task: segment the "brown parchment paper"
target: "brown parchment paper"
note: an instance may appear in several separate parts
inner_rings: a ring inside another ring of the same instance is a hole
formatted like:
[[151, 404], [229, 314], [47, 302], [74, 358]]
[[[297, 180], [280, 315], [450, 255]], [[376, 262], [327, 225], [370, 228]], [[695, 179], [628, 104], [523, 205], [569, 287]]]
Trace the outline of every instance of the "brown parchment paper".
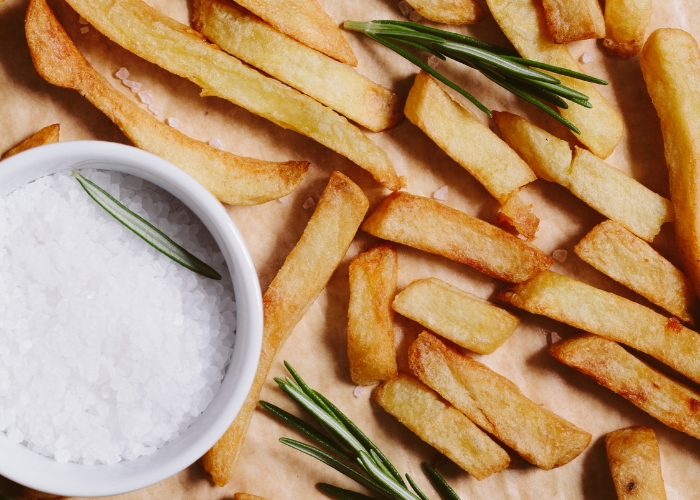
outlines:
[[[271, 376], [284, 376], [282, 360], [289, 360], [311, 384], [336, 403], [378, 444], [400, 471], [409, 473], [432, 498], [438, 498], [419, 468], [422, 460], [436, 463], [463, 499], [569, 499], [612, 500], [616, 498], [605, 455], [604, 434], [629, 425], [647, 425], [657, 432], [666, 487], [670, 500], [700, 498], [700, 442], [661, 424], [626, 401], [547, 355], [548, 333], [572, 334], [574, 330], [554, 321], [515, 310], [523, 322], [511, 339], [493, 354], [477, 358], [516, 383], [527, 396], [593, 434], [592, 444], [575, 461], [553, 471], [542, 471], [515, 458], [509, 469], [479, 482], [439, 455], [370, 400], [371, 388], [364, 388], [357, 398], [349, 376], [345, 335], [348, 294], [348, 263], [351, 257], [368, 248], [375, 240], [361, 231], [329, 284], [299, 324], [280, 353], [261, 397], [289, 409], [293, 408], [276, 387]], [[50, 1], [67, 31], [92, 64], [126, 94], [132, 95], [112, 74], [123, 65], [154, 97], [166, 116], [180, 119], [179, 130], [202, 141], [219, 139], [227, 151], [270, 160], [304, 159], [313, 164], [300, 187], [282, 202], [276, 200], [257, 207], [228, 207], [229, 213], [241, 231], [251, 251], [264, 291], [300, 236], [313, 210], [302, 206], [309, 197], [316, 201], [333, 170], [343, 171], [362, 187], [374, 206], [387, 193], [371, 176], [344, 158], [298, 134], [283, 129], [221, 99], [199, 97], [198, 87], [126, 52], [93, 29], [82, 35], [78, 15], [60, 0]], [[27, 0], [0, 1], [0, 153], [45, 125], [59, 121], [62, 141], [92, 139], [128, 143], [117, 127], [74, 91], [56, 88], [41, 80], [32, 66], [22, 27]], [[360, 490], [355, 484], [326, 466], [277, 442], [279, 436], [300, 437], [259, 410], [254, 416], [233, 480], [224, 489], [211, 485], [198, 463], [158, 485], [117, 497], [123, 500], [170, 499], [232, 499], [234, 492], [246, 491], [272, 500], [326, 498], [313, 486], [320, 481]], [[607, 161], [668, 198], [668, 182], [658, 119], [644, 86], [637, 57], [626, 61], [606, 55], [600, 42], [588, 40], [568, 46], [576, 58], [590, 50], [596, 58], [583, 69], [612, 83], [599, 89], [622, 114], [627, 130], [619, 146]], [[498, 205], [485, 189], [412, 124], [406, 121], [392, 130], [369, 136], [387, 151], [399, 174], [407, 177], [407, 191], [427, 197], [446, 184], [449, 188], [448, 205], [495, 223]], [[542, 222], [535, 244], [548, 253], [560, 248], [569, 252], [566, 262], [555, 264], [552, 269], [648, 305], [648, 303], [579, 260], [571, 249], [602, 217], [559, 186], [539, 179], [523, 191]], [[434, 276], [485, 298], [492, 298], [502, 284], [463, 265], [405, 247], [399, 247], [399, 289], [416, 279]], [[365, 37], [345, 32], [360, 62], [357, 70], [405, 97], [417, 70], [411, 64]], [[553, 131], [562, 130], [537, 111], [523, 106], [472, 71], [443, 62], [439, 68], [467, 88], [492, 109], [518, 112]], [[319, 0], [338, 24], [345, 20], [402, 19], [397, 0]], [[700, 39], [700, 3], [696, 0], [656, 0], [649, 31], [660, 27], [681, 27]], [[400, 368], [406, 370], [406, 348], [421, 329], [418, 325], [397, 315], [397, 354]], [[491, 16], [476, 26], [451, 28], [495, 43], [508, 44]], [[150, 4], [184, 23], [188, 18], [188, 0], [149, 0]], [[679, 266], [671, 224], [666, 225], [653, 245]], [[21, 487], [0, 478], [0, 492], [20, 496]]]

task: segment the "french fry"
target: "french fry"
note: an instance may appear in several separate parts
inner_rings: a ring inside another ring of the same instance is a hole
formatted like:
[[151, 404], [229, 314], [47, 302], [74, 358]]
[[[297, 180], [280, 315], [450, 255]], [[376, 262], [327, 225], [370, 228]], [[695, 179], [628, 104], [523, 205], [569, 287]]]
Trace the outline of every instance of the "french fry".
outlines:
[[554, 358], [592, 378], [599, 384], [617, 393], [653, 417], [670, 427], [700, 439], [700, 394], [673, 380], [635, 357], [615, 342], [595, 335], [583, 334], [555, 343], [550, 347], [549, 352]]
[[613, 221], [605, 221], [594, 228], [575, 246], [574, 251], [582, 259], [597, 269], [663, 308], [683, 321], [692, 324], [693, 318], [690, 311], [697, 298], [689, 280], [683, 273], [646, 243]]
[[413, 320], [425, 327], [460, 346], [481, 354], [490, 354], [503, 344], [513, 333], [520, 322], [517, 317], [481, 298], [457, 288], [450, 284], [435, 278], [429, 278], [413, 282], [394, 298], [392, 306], [396, 312]]
[[684, 327], [675, 317], [667, 318], [637, 303], [551, 271], [545, 271], [528, 282], [507, 287], [498, 294], [499, 299], [535, 314], [541, 314], [575, 327], [627, 345], [652, 356], [700, 384], [700, 359], [697, 355], [700, 350], [700, 335]]
[[26, 36], [35, 67], [42, 77], [52, 84], [76, 90], [110, 118], [136, 146], [172, 162], [197, 180], [222, 202], [235, 205], [249, 205], [261, 203], [284, 196], [294, 190], [302, 180], [308, 168], [308, 162], [294, 162], [276, 163], [241, 157], [216, 149], [204, 143], [190, 138], [158, 120], [108, 83], [104, 78], [91, 67], [69, 38], [44, 0], [31, 0], [26, 19]]
[[373, 396], [376, 402], [424, 441], [434, 447], [479, 481], [506, 468], [510, 461], [508, 454], [464, 415], [459, 411], [443, 402], [437, 394], [421, 382], [408, 375], [400, 374], [399, 376], [381, 384], [375, 391]]
[[548, 30], [555, 43], [563, 44], [575, 41], [593, 38], [603, 38], [606, 34], [606, 26], [601, 8], [598, 0], [542, 0]]
[[654, 431], [646, 427], [631, 427], [614, 431], [606, 435], [605, 441], [607, 454], [612, 477], [619, 500], [636, 499], [667, 500], [662, 473], [659, 447]]
[[369, 206], [369, 202], [361, 189], [348, 178], [339, 172], [334, 171], [301, 238], [292, 250], [263, 296], [264, 329], [262, 350], [253, 385], [237, 417], [224, 435], [203, 457], [204, 468], [218, 486], [225, 486], [231, 478], [264, 382], [277, 353], [293, 329], [326, 285], [346, 252]]
[[394, 314], [391, 304], [396, 293], [398, 274], [398, 254], [394, 246], [388, 243], [383, 243], [357, 256], [351, 261], [349, 271], [349, 286], [350, 290], [348, 315], [347, 346], [351, 378], [357, 385], [369, 385], [397, 376], [397, 368], [395, 348]]
[[201, 34], [161, 13], [140, 0], [69, 0], [69, 4], [94, 27], [120, 46], [176, 75], [186, 78], [203, 88], [202, 95], [221, 97], [279, 125], [307, 136], [343, 155], [371, 173], [378, 182], [393, 190], [402, 188], [402, 181], [398, 178], [386, 153], [343, 117], [317, 101], [274, 79], [266, 76], [205, 41]]
[[447, 400], [478, 425], [532, 463], [545, 470], [561, 466], [576, 458], [590, 443], [591, 435], [559, 416], [537, 404], [522, 394], [518, 387], [509, 380], [469, 357], [461, 355], [427, 332], [422, 332], [409, 349], [409, 365], [412, 373]]
[[529, 279], [553, 264], [553, 260], [541, 251], [499, 228], [428, 198], [421, 197], [402, 192], [396, 192], [386, 197], [361, 226], [363, 230], [375, 236], [440, 255], [471, 266], [488, 275], [509, 282], [520, 282]]
[[634, 57], [642, 48], [644, 41], [644, 36], [652, 14], [652, 0], [606, 0], [604, 17], [605, 21], [605, 38], [603, 42], [604, 47], [611, 53], [624, 58]]
[[669, 173], [669, 181], [671, 197], [677, 216], [675, 227], [678, 249], [686, 271], [697, 294], [700, 289], [700, 199], [696, 187], [700, 181], [700, 49], [694, 38], [684, 31], [675, 29], [661, 29], [652, 33], [643, 48], [640, 58], [642, 73], [648, 90], [660, 119], [664, 142], [664, 151]]
[[539, 225], [539, 219], [532, 211], [532, 205], [529, 205], [523, 201], [518, 190], [511, 194], [502, 205], [498, 213], [498, 223], [504, 226], [511, 227], [521, 235], [529, 240], [535, 238]]
[[249, 12], [242, 9], [229, 0], [195, 0], [192, 4], [192, 21], [194, 28], [225, 51], [321, 102], [359, 124], [373, 131], [382, 131], [399, 123], [403, 117], [400, 100], [396, 94], [361, 75], [353, 69], [285, 35]]
[[609, 165], [584, 149], [576, 147], [574, 156], [568, 143], [548, 133], [519, 116], [504, 112], [498, 112], [493, 115], [504, 139], [532, 168], [538, 176], [566, 187], [577, 197], [602, 214], [614, 220], [638, 236], [650, 242], [659, 232], [664, 222], [674, 221], [673, 207], [670, 201], [655, 193], [621, 171]]
[[60, 126], [58, 123], [46, 126], [19, 143], [0, 157], [0, 160], [5, 159], [35, 147], [58, 142], [60, 133]]
[[[486, 0], [491, 12], [500, 27], [522, 57], [577, 71], [581, 69], [566, 47], [552, 42], [546, 25], [546, 21], [542, 6], [536, 0]], [[609, 156], [621, 139], [623, 131], [623, 123], [621, 117], [591, 83], [577, 80], [562, 76], [556, 76], [566, 85], [588, 96], [593, 108], [589, 109], [575, 104], [570, 105], [568, 109], [560, 109], [561, 115], [575, 124], [582, 132], [576, 137], [599, 157], [604, 158]]]
[[460, 24], [473, 24], [481, 20], [485, 16], [484, 12], [475, 0], [407, 0], [410, 5], [423, 17], [434, 22], [457, 25]]
[[246, 493], [235, 493], [234, 496], [234, 500], [266, 500], [265, 498], [258, 496]]

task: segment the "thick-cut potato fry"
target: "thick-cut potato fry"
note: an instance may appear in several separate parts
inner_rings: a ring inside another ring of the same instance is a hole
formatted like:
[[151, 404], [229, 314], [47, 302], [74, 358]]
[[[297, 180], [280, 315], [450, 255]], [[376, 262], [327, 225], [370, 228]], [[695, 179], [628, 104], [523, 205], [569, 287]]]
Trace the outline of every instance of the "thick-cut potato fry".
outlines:
[[113, 121], [136, 146], [159, 156], [173, 163], [193, 177], [223, 202], [236, 205], [249, 205], [262, 203], [284, 196], [294, 190], [302, 180], [308, 168], [308, 162], [296, 162], [276, 163], [241, 157], [216, 149], [204, 143], [190, 138], [158, 120], [126, 96], [112, 87], [106, 80], [91, 67], [69, 38], [44, 0], [31, 0], [26, 19], [26, 33], [28, 43], [35, 67], [41, 76], [52, 84], [77, 90]]
[[550, 354], [558, 360], [592, 378], [599, 384], [617, 393], [650, 415], [670, 427], [700, 439], [700, 394], [677, 382], [641, 361], [615, 342], [595, 335], [583, 334], [556, 343], [549, 348]]
[[35, 147], [58, 142], [60, 133], [60, 124], [52, 124], [41, 129], [16, 145], [0, 157], [0, 160], [5, 159]]
[[627, 345], [652, 356], [700, 384], [700, 335], [684, 327], [675, 317], [667, 318], [637, 303], [557, 273], [545, 271], [526, 283], [508, 286], [498, 294], [499, 299], [535, 314], [541, 314], [575, 327]]
[[257, 17], [228, 0], [195, 0], [192, 4], [192, 21], [194, 28], [225, 51], [319, 101], [359, 124], [373, 131], [382, 131], [399, 123], [403, 117], [400, 100], [396, 94], [361, 75], [353, 69], [281, 33]]
[[269, 23], [278, 30], [308, 46], [344, 63], [356, 67], [358, 61], [350, 46], [343, 36], [338, 26], [315, 0], [237, 0], [236, 3], [249, 10]]
[[394, 315], [391, 304], [396, 293], [398, 274], [398, 254], [394, 246], [388, 243], [383, 243], [355, 257], [349, 266], [349, 307], [348, 311], [347, 346], [351, 378], [357, 385], [369, 385], [397, 376], [397, 367], [395, 347]]
[[463, 414], [447, 404], [432, 390], [419, 381], [408, 375], [401, 375], [384, 383], [378, 387], [373, 396], [376, 402], [424, 441], [434, 447], [479, 481], [506, 468], [510, 461], [508, 454]]
[[246, 493], [235, 493], [234, 496], [234, 500], [266, 500], [265, 498], [258, 496]]
[[518, 190], [512, 193], [501, 207], [498, 213], [498, 223], [504, 226], [511, 227], [521, 235], [529, 240], [535, 238], [539, 225], [539, 219], [532, 211], [532, 206], [523, 201]]
[[224, 486], [231, 478], [264, 382], [277, 353], [293, 329], [326, 285], [346, 252], [369, 206], [369, 201], [359, 187], [343, 174], [334, 171], [301, 238], [292, 250], [263, 296], [264, 325], [262, 350], [253, 385], [237, 417], [221, 439], [203, 456], [203, 466], [217, 485]]
[[605, 441], [607, 454], [612, 477], [619, 500], [667, 500], [662, 473], [659, 447], [654, 431], [646, 427], [631, 427], [614, 431], [607, 435]]
[[673, 207], [670, 201], [655, 193], [621, 171], [609, 165], [584, 149], [576, 147], [576, 151], [573, 157], [568, 143], [548, 133], [519, 116], [504, 112], [497, 112], [494, 116], [504, 139], [532, 168], [538, 176], [550, 181], [556, 182], [569, 189], [572, 193], [597, 211], [614, 220], [638, 236], [651, 242], [660, 230], [663, 223], [673, 221], [674, 215]]
[[532, 463], [545, 470], [561, 466], [576, 458], [590, 443], [591, 435], [559, 416], [537, 404], [522, 394], [518, 387], [509, 380], [469, 357], [461, 355], [427, 332], [422, 332], [409, 349], [409, 365], [412, 373], [456, 407], [477, 424]]
[[484, 11], [475, 0], [406, 0], [422, 17], [435, 22], [455, 25], [459, 24], [473, 24], [481, 20], [485, 15]]
[[575, 41], [593, 38], [603, 38], [606, 34], [606, 27], [602, 11], [598, 0], [542, 0], [547, 23], [547, 27], [554, 42], [561, 44], [569, 43]]
[[[541, 4], [535, 0], [486, 0], [491, 12], [500, 27], [522, 57], [581, 72], [581, 68], [565, 46], [553, 42], [547, 29], [545, 16]], [[604, 158], [609, 156], [621, 139], [623, 131], [623, 123], [621, 117], [591, 83], [585, 82], [562, 76], [556, 76], [566, 85], [588, 96], [593, 107], [589, 109], [572, 103], [568, 109], [560, 109], [561, 114], [576, 125], [582, 132], [576, 137], [599, 157]]]
[[307, 136], [345, 156], [370, 172], [378, 182], [393, 190], [403, 187], [386, 153], [343, 117], [317, 101], [274, 79], [266, 76], [205, 41], [201, 34], [161, 13], [140, 0], [68, 0], [69, 4], [94, 27], [116, 43], [137, 55], [175, 74], [188, 79], [203, 88], [202, 95], [221, 97], [279, 125]]
[[611, 53], [626, 58], [634, 57], [641, 49], [643, 45], [645, 32], [650, 20], [653, 8], [651, 0], [606, 0], [604, 17], [605, 21], [605, 39], [602, 44]]
[[429, 278], [413, 282], [394, 298], [392, 306], [396, 312], [415, 321], [441, 336], [460, 346], [481, 354], [490, 354], [503, 344], [514, 332], [520, 321], [517, 317], [481, 298], [457, 288], [450, 284], [435, 278]]
[[675, 227], [677, 244], [685, 269], [697, 293], [700, 293], [700, 192], [700, 91], [700, 48], [692, 36], [684, 31], [675, 29], [661, 29], [652, 33], [644, 46], [640, 58], [642, 73], [648, 90], [660, 119], [664, 142], [665, 157], [669, 171], [669, 180], [671, 197], [677, 216]]
[[574, 251], [582, 259], [600, 271], [628, 287], [687, 323], [694, 323], [690, 310], [697, 299], [689, 280], [683, 273], [646, 243], [613, 221], [605, 221], [594, 228], [575, 246]]
[[516, 237], [484, 221], [430, 199], [401, 192], [396, 192], [388, 195], [362, 225], [362, 229], [375, 236], [440, 255], [471, 266], [484, 273], [502, 280], [517, 283], [529, 279], [553, 264], [553, 259], [535, 247], [527, 244]]

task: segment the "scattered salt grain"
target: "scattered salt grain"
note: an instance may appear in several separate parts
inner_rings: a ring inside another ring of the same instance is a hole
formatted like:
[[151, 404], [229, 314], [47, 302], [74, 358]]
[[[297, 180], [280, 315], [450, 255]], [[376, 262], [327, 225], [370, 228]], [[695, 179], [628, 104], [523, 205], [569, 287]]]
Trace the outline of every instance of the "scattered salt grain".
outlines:
[[223, 149], [223, 145], [220, 140], [216, 139], [211, 139], [208, 144], [212, 147], [216, 149]]
[[559, 333], [556, 332], [549, 332], [548, 335], [548, 340], [549, 346], [558, 342], [563, 339], [557, 334]]
[[81, 34], [87, 34], [89, 31], [89, 27], [87, 26], [83, 26], [85, 27], [81, 27], [80, 30]]
[[133, 93], [138, 93], [142, 87], [142, 84], [138, 82], [125, 79], [121, 81], [124, 85], [131, 89]]
[[115, 74], [115, 78], [116, 77], [121, 80], [125, 80], [129, 78], [130, 74], [130, 73], [125, 67], [121, 67]]
[[434, 69], [438, 67], [441, 61], [441, 59], [433, 55], [430, 55], [427, 60], [428, 65], [432, 68]]
[[168, 125], [174, 128], [177, 128], [179, 124], [179, 119], [178, 119], [174, 117], [168, 117], [166, 121]]
[[555, 260], [561, 263], [562, 263], [566, 260], [568, 253], [566, 250], [562, 249], [558, 249], [554, 251], [553, 251], [551, 257]]
[[588, 51], [587, 51], [582, 54], [582, 55], [580, 59], [583, 64], [587, 64], [593, 62], [594, 60], [594, 56], [592, 52]]
[[525, 241], [527, 241], [527, 237], [525, 237], [525, 236], [521, 234], [517, 234], [517, 237], [522, 240]]
[[406, 16], [411, 12], [413, 11], [413, 7], [407, 2], [405, 0], [398, 3], [398, 7], [402, 15]]
[[310, 197], [303, 203], [302, 208], [304, 209], [308, 209], [314, 206], [315, 205], [315, 201]]
[[80, 16], [78, 21], [80, 25], [85, 25], [89, 24], [88, 21], [81, 16]]
[[418, 13], [419, 12], [413, 11], [409, 13], [409, 19], [413, 22], [417, 22], [421, 20], [422, 18], [422, 16]]
[[353, 391], [353, 394], [355, 398], [360, 398], [362, 394], [363, 390], [363, 387], [361, 386], [356, 386]]
[[279, 202], [284, 203], [286, 202], [289, 197], [289, 195], [285, 196], [283, 196], [279, 198], [278, 199]]
[[138, 96], [142, 103], [147, 104], [151, 104], [154, 102], [152, 94], [150, 90], [146, 90], [138, 92]]
[[445, 185], [437, 190], [432, 195], [434, 199], [443, 201], [448, 199], [448, 186]]
[[148, 105], [148, 108], [153, 114], [158, 116], [162, 114], [162, 108], [157, 104], [153, 103]]

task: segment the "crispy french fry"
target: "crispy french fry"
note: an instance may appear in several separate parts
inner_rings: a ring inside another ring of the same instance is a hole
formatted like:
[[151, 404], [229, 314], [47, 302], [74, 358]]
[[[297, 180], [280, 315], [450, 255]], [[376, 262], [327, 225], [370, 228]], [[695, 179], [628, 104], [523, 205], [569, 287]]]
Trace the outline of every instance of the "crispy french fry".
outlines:
[[423, 17], [434, 22], [449, 24], [473, 24], [481, 20], [485, 15], [484, 11], [475, 0], [407, 0], [410, 5]]
[[395, 311], [419, 323], [434, 332], [460, 346], [481, 354], [490, 354], [503, 344], [514, 332], [520, 321], [517, 317], [481, 298], [457, 288], [450, 284], [435, 278], [429, 278], [413, 282], [394, 298], [392, 306]]
[[261, 356], [252, 387], [237, 417], [221, 439], [203, 456], [203, 466], [217, 485], [224, 486], [231, 478], [264, 382], [277, 353], [293, 329], [326, 285], [346, 252], [369, 206], [369, 202], [361, 189], [343, 174], [334, 171], [301, 238], [292, 250], [263, 296], [264, 328]]
[[582, 259], [600, 271], [628, 287], [687, 323], [694, 323], [690, 310], [697, 299], [689, 280], [683, 273], [646, 243], [613, 221], [605, 221], [594, 228], [575, 246], [574, 251]]
[[373, 131], [380, 131], [395, 126], [403, 117], [400, 99], [396, 94], [361, 75], [353, 69], [285, 35], [249, 12], [237, 6], [229, 0], [195, 0], [192, 4], [192, 20], [194, 28], [225, 51], [321, 102], [359, 124]]
[[294, 162], [276, 163], [241, 157], [216, 149], [204, 143], [190, 138], [158, 120], [123, 94], [115, 89], [91, 67], [69, 38], [44, 0], [31, 0], [28, 10], [26, 21], [27, 40], [36, 69], [42, 77], [52, 84], [77, 90], [113, 121], [136, 146], [172, 162], [197, 180], [223, 202], [236, 205], [249, 205], [261, 203], [286, 195], [297, 187], [308, 169], [308, 162]]
[[437, 394], [421, 382], [408, 375], [400, 374], [399, 376], [383, 383], [375, 391], [373, 396], [376, 402], [424, 441], [437, 449], [479, 481], [506, 468], [510, 461], [507, 453], [465, 416], [459, 411], [443, 402]]
[[[541, 4], [534, 0], [486, 0], [491, 12], [500, 27], [522, 57], [581, 72], [581, 68], [565, 46], [553, 42], [547, 29], [545, 16]], [[562, 76], [557, 76], [566, 85], [589, 96], [592, 110], [572, 103], [568, 109], [560, 109], [561, 114], [576, 125], [582, 133], [576, 137], [595, 154], [603, 159], [609, 156], [621, 139], [623, 131], [623, 123], [621, 117], [591, 83], [581, 81]]]
[[396, 192], [386, 197], [362, 225], [363, 230], [375, 236], [440, 255], [471, 266], [484, 273], [502, 280], [516, 283], [527, 280], [553, 264], [553, 260], [537, 248], [492, 225], [431, 199], [400, 192]]
[[634, 57], [641, 49], [644, 41], [644, 36], [652, 14], [652, 0], [606, 0], [604, 17], [605, 21], [605, 39], [602, 44], [611, 53], [626, 58]]
[[58, 142], [60, 133], [60, 126], [58, 123], [46, 126], [19, 143], [0, 157], [0, 160], [5, 159], [35, 147]]
[[234, 500], [266, 500], [265, 498], [258, 496], [246, 493], [235, 493], [234, 496]]
[[700, 384], [700, 359], [697, 355], [700, 350], [700, 335], [684, 327], [675, 317], [667, 318], [637, 303], [557, 273], [545, 271], [526, 283], [511, 285], [498, 294], [499, 299], [535, 314], [541, 314], [575, 327], [630, 346], [652, 356]]
[[398, 254], [394, 246], [388, 243], [382, 243], [359, 255], [352, 260], [349, 270], [349, 286], [350, 290], [348, 315], [347, 344], [351, 378], [357, 385], [369, 385], [397, 376], [397, 367], [395, 345], [394, 316], [391, 304], [396, 293], [398, 274]]
[[615, 342], [595, 335], [583, 334], [558, 342], [551, 346], [549, 352], [554, 358], [592, 378], [599, 384], [617, 393], [644, 411], [668, 426], [700, 439], [700, 394], [673, 380], [635, 357]]
[[609, 165], [586, 150], [576, 147], [573, 157], [569, 144], [534, 125], [523, 118], [506, 112], [497, 112], [494, 116], [504, 139], [532, 168], [538, 176], [557, 183], [569, 189], [572, 193], [597, 211], [614, 220], [638, 236], [651, 242], [660, 230], [663, 223], [673, 221], [674, 215], [673, 207], [670, 201], [655, 193], [621, 171]]
[[427, 332], [422, 332], [409, 348], [409, 365], [412, 373], [447, 400], [477, 424], [532, 463], [545, 470], [561, 466], [576, 458], [590, 443], [591, 435], [561, 417], [542, 407], [525, 396], [514, 383], [469, 357], [461, 355]]
[[190, 80], [203, 88], [202, 95], [221, 97], [279, 125], [307, 136], [345, 156], [370, 172], [378, 182], [393, 190], [401, 189], [402, 185], [386, 153], [343, 117], [317, 101], [274, 79], [266, 76], [205, 41], [201, 34], [157, 11], [140, 0], [69, 0], [69, 4], [94, 27], [116, 43], [137, 55], [175, 74]]
[[527, 239], [531, 239], [535, 238], [539, 225], [539, 219], [532, 211], [532, 206], [525, 203], [520, 196], [519, 191], [514, 191], [502, 205], [498, 214], [498, 223], [512, 228]]
[[606, 34], [606, 27], [602, 11], [598, 0], [542, 0], [548, 30], [554, 42], [561, 44], [592, 38], [603, 38]]
[[653, 430], [646, 427], [631, 427], [614, 431], [607, 435], [605, 441], [607, 454], [612, 477], [619, 500], [637, 499], [642, 500], [667, 500], [662, 473], [659, 447]]
[[640, 57], [642, 73], [648, 90], [660, 119], [664, 142], [664, 151], [669, 173], [669, 180], [671, 197], [677, 216], [675, 227], [677, 244], [685, 269], [697, 294], [700, 288], [700, 196], [697, 191], [700, 180], [700, 49], [694, 38], [684, 31], [675, 29], [663, 29], [653, 32], [645, 44]]

